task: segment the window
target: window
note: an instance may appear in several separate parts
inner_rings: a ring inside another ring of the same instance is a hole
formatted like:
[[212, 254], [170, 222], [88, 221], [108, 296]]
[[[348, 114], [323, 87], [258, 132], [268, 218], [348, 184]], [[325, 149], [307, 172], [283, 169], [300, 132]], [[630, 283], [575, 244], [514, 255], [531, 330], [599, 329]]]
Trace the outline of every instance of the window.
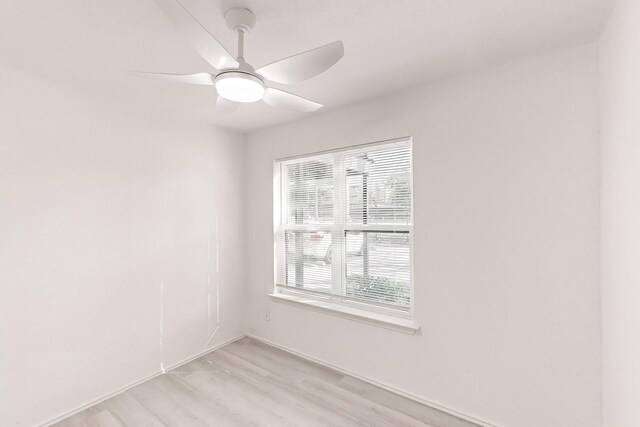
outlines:
[[410, 137], [397, 140], [358, 146], [342, 150], [277, 161], [275, 165], [276, 187], [274, 205], [276, 226], [275, 235], [276, 293], [303, 297], [308, 300], [326, 302], [410, 319], [412, 311], [412, 146]]

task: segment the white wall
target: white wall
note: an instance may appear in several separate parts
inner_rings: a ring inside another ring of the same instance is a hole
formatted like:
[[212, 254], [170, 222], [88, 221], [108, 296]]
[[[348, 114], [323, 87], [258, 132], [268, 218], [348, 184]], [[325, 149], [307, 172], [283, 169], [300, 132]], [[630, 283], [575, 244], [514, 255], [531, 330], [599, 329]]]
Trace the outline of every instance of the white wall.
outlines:
[[602, 166], [602, 281], [604, 404], [604, 426], [609, 427], [634, 427], [640, 425], [640, 82], [640, 51], [638, 44], [640, 37], [640, 3], [636, 0], [619, 0], [600, 42]]
[[[221, 326], [210, 347], [244, 333], [244, 268], [240, 261], [244, 254], [243, 221], [244, 217], [242, 173], [246, 146], [243, 137], [182, 119], [170, 120], [136, 111], [133, 107], [110, 105], [82, 93], [4, 67], [0, 71], [0, 425], [36, 425], [160, 370], [161, 361], [167, 366], [199, 353], [216, 325], [216, 281], [220, 283]], [[164, 349], [160, 348], [161, 282], [164, 286]], [[219, 256], [220, 274], [216, 274], [216, 219], [219, 223]], [[207, 295], [212, 294], [212, 312], [209, 316]]]
[[[597, 47], [591, 45], [516, 62], [470, 75], [411, 90], [386, 99], [333, 112], [251, 135], [248, 152], [248, 244], [251, 302], [250, 333], [458, 411], [503, 426], [533, 427], [546, 426], [580, 427], [601, 426], [601, 364], [599, 286], [599, 159], [597, 77]], [[415, 294], [416, 320], [423, 326], [420, 334], [412, 336], [272, 302], [265, 296], [272, 288], [273, 266], [272, 203], [272, 163], [275, 158], [412, 134], [415, 146]], [[262, 321], [263, 310], [271, 308], [271, 322]]]

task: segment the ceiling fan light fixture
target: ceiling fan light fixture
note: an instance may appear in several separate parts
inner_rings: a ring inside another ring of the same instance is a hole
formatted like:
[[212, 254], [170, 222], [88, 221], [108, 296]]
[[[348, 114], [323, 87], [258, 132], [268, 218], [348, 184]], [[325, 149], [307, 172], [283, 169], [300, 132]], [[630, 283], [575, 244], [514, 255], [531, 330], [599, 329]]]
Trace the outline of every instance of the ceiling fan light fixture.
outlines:
[[245, 103], [249, 103], [258, 101], [262, 99], [265, 91], [265, 88], [262, 80], [250, 74], [239, 72], [226, 72], [217, 76], [215, 82], [215, 87], [219, 95], [224, 98], [231, 101]]

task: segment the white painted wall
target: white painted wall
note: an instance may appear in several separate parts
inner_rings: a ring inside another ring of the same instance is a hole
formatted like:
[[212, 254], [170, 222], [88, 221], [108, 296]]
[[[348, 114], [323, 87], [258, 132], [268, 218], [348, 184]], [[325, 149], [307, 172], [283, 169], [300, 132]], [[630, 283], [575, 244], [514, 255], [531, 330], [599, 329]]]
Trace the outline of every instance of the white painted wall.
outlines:
[[[501, 426], [536, 427], [542, 426], [585, 427], [601, 425], [601, 369], [599, 280], [599, 156], [597, 78], [597, 46], [591, 45], [516, 62], [470, 75], [406, 91], [396, 96], [318, 116], [248, 136], [248, 246], [251, 301], [250, 333], [447, 407]], [[265, 296], [272, 288], [273, 265], [272, 204], [272, 161], [277, 158], [407, 135], [414, 136], [416, 320], [423, 326], [420, 335], [412, 336], [272, 302]], [[261, 320], [264, 309], [271, 309], [271, 322]]]
[[[597, 48], [592, 45], [524, 60], [251, 135], [248, 152], [242, 137], [179, 117], [172, 120], [137, 111], [131, 106], [111, 105], [86, 94], [0, 67], [0, 409], [0, 424], [34, 425], [120, 388], [201, 351], [215, 324], [215, 283], [220, 282], [221, 326], [211, 345], [233, 338], [245, 331], [245, 271], [249, 276], [250, 307], [248, 328], [251, 333], [460, 412], [503, 426], [601, 426], [600, 390], [599, 231], [599, 177]], [[407, 135], [415, 138], [415, 246], [416, 310], [422, 333], [411, 336], [268, 301], [273, 276], [272, 205], [272, 162], [274, 158]], [[631, 29], [620, 23], [602, 41], [603, 52], [619, 59], [604, 71], [605, 115], [605, 196], [615, 200], [605, 230], [622, 218], [630, 224], [637, 202], [630, 193], [611, 192], [632, 176], [631, 116], [635, 99], [623, 97], [619, 74], [631, 57], [616, 37], [631, 37]], [[624, 317], [610, 316], [609, 330], [628, 334], [609, 336], [615, 351], [605, 353], [605, 381], [615, 385], [610, 395], [631, 397], [630, 384], [613, 384], [618, 374], [612, 367], [638, 351], [621, 347], [633, 333], [627, 293], [606, 302], [614, 287], [605, 290], [605, 344], [607, 339], [607, 307], [626, 310]], [[160, 350], [160, 282], [165, 284], [164, 349]], [[604, 240], [604, 249], [616, 247], [623, 231], [617, 228]], [[215, 272], [216, 217], [219, 222], [220, 275]], [[611, 250], [613, 263], [624, 263], [634, 247], [624, 253]], [[262, 321], [263, 310], [271, 309], [271, 322]], [[615, 413], [629, 416], [621, 402]], [[207, 295], [212, 294], [212, 312], [207, 307]]]
[[600, 42], [600, 62], [602, 161], [602, 290], [604, 427], [635, 427], [640, 425], [640, 82], [640, 51], [638, 44], [640, 37], [640, 3], [636, 0], [619, 0]]
[[[246, 145], [243, 137], [179, 118], [172, 120], [137, 111], [133, 107], [108, 105], [87, 95], [7, 68], [0, 68], [0, 425], [36, 425], [160, 370], [161, 361], [167, 366], [199, 353], [216, 325], [216, 281], [220, 283], [220, 328], [210, 346], [244, 333], [244, 243], [243, 168]], [[161, 282], [164, 286], [164, 349], [160, 349]], [[215, 243], [218, 236], [220, 274], [216, 274]], [[207, 306], [209, 293], [213, 296], [211, 317]], [[221, 233], [216, 235], [216, 219]]]

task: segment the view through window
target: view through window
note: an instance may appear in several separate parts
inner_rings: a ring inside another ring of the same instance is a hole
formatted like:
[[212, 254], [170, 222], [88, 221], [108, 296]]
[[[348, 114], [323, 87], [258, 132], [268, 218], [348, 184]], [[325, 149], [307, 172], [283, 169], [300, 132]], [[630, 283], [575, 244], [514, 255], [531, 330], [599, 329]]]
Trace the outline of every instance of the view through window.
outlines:
[[307, 297], [360, 306], [366, 308], [408, 313], [411, 309], [412, 282], [411, 278], [412, 266], [412, 144], [409, 138], [355, 147], [348, 149], [275, 162], [276, 173], [279, 177], [279, 190], [276, 195], [276, 213], [279, 224], [276, 234], [277, 291], [282, 293], [303, 294]]

